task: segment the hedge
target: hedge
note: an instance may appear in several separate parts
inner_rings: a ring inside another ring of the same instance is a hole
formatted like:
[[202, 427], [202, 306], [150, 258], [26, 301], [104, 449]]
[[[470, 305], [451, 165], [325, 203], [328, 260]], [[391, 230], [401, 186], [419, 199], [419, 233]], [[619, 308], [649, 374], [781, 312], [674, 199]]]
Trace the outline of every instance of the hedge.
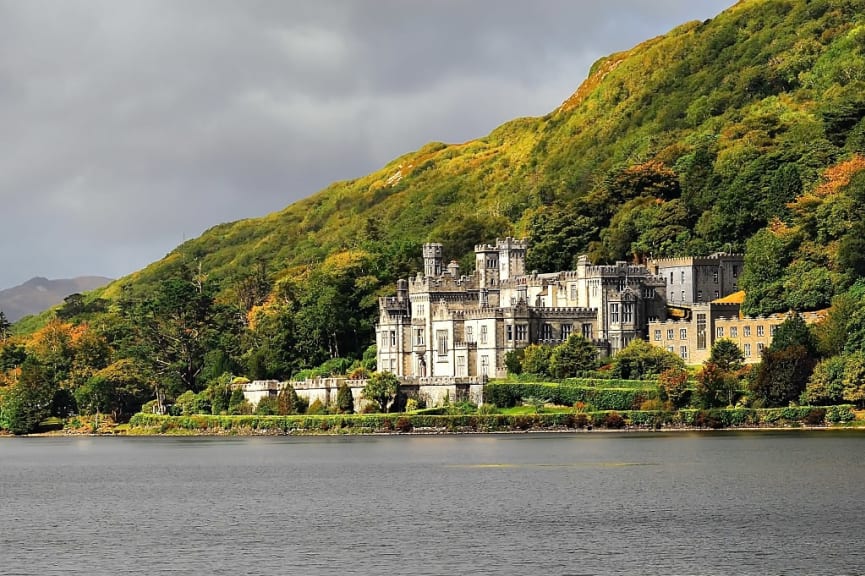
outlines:
[[457, 432], [468, 431], [560, 430], [592, 427], [603, 428], [620, 428], [626, 426], [647, 429], [674, 427], [720, 428], [748, 426], [776, 426], [795, 423], [811, 425], [848, 422], [854, 419], [853, 407], [848, 405], [822, 407], [796, 407], [761, 409], [739, 408], [703, 410], [686, 409], [675, 412], [632, 410], [602, 410], [584, 413], [570, 412], [517, 415], [511, 414], [368, 414], [360, 415], [218, 416], [205, 415], [187, 416], [172, 416], [138, 413], [129, 422], [131, 433], [240, 433], [289, 434], [293, 432], [318, 433], [441, 431]]
[[658, 387], [645, 387], [641, 388], [629, 387], [604, 387], [580, 386], [568, 384], [528, 383], [491, 383], [484, 387], [484, 402], [505, 408], [515, 406], [525, 398], [531, 397], [545, 399], [554, 404], [570, 406], [578, 402], [591, 406], [598, 410], [627, 410], [638, 409], [644, 401], [658, 398]]

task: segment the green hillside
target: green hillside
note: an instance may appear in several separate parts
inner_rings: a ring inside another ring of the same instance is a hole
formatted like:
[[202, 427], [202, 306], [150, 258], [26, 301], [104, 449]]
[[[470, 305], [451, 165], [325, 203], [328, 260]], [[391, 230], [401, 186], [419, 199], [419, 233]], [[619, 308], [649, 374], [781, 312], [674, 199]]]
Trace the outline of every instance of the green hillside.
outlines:
[[[555, 257], [561, 246], [607, 260], [745, 248], [745, 241], [775, 217], [790, 219], [786, 204], [816, 184], [823, 170], [855, 152], [865, 152], [865, 53], [864, 3], [859, 1], [744, 1], [710, 21], [689, 23], [629, 50], [597, 61], [585, 83], [557, 110], [543, 117], [517, 119], [474, 141], [452, 145], [433, 143], [396, 159], [378, 171], [356, 180], [340, 182], [271, 216], [216, 226], [147, 268], [116, 283], [106, 294], [115, 298], [122, 284], [145, 287], [172, 275], [181, 262], [200, 262], [204, 272], [230, 290], [232, 280], [244, 275], [260, 261], [271, 275], [290, 276], [339, 252], [361, 250], [391, 273], [410, 270], [418, 243], [432, 239], [444, 241], [447, 254], [467, 254], [474, 243], [508, 233], [532, 236], [534, 266], [542, 270], [568, 264]], [[393, 273], [379, 279], [389, 283]]]
[[[371, 175], [335, 184], [274, 214], [213, 227], [146, 268], [116, 282], [74, 309], [60, 308], [61, 318], [101, 327], [113, 361], [127, 357], [147, 358], [170, 344], [146, 336], [164, 329], [168, 317], [179, 334], [208, 334], [207, 339], [167, 360], [157, 374], [184, 374], [176, 388], [197, 387], [223, 370], [255, 377], [283, 377], [335, 357], [358, 358], [372, 342], [377, 297], [391, 291], [393, 281], [418, 269], [421, 242], [442, 241], [446, 255], [460, 255], [464, 271], [472, 266], [470, 254], [474, 244], [506, 235], [530, 237], [529, 267], [543, 271], [570, 267], [578, 254], [587, 252], [594, 261], [708, 253], [717, 250], [747, 251], [747, 310], [754, 312], [823, 308], [865, 274], [864, 235], [865, 165], [857, 154], [865, 154], [865, 0], [744, 0], [712, 20], [688, 23], [629, 50], [598, 60], [579, 89], [546, 117], [511, 120], [483, 138], [460, 144], [432, 143], [396, 159]], [[18, 327], [26, 333], [47, 322], [47, 316]], [[198, 302], [194, 311], [181, 303]]]

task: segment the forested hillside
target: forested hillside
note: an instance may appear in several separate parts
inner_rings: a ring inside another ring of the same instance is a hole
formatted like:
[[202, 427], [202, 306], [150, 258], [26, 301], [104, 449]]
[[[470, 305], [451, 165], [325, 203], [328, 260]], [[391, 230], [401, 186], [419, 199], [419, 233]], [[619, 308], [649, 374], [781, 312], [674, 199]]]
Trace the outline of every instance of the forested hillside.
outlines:
[[[835, 296], [854, 299], [865, 264], [865, 0], [745, 0], [711, 20], [689, 23], [628, 50], [599, 60], [578, 90], [547, 116], [510, 121], [483, 138], [460, 144], [431, 143], [359, 179], [337, 183], [270, 216], [218, 225], [144, 269], [92, 295], [82, 306], [22, 323], [17, 331], [35, 335], [7, 338], [0, 357], [9, 385], [24, 377], [29, 361], [80, 402], [94, 401], [79, 389], [99, 380], [130, 391], [130, 406], [152, 391], [154, 381], [168, 397], [201, 388], [224, 373], [281, 378], [328, 361], [348, 365], [372, 344], [377, 297], [390, 291], [395, 280], [418, 269], [421, 242], [433, 240], [444, 243], [445, 254], [463, 257], [463, 269], [470, 269], [472, 245], [508, 234], [530, 238], [529, 268], [544, 271], [570, 267], [581, 252], [598, 261], [707, 253], [718, 250], [746, 251], [746, 310], [753, 313], [826, 308]], [[64, 341], [42, 349], [48, 337]], [[46, 349], [61, 357], [40, 357]]]

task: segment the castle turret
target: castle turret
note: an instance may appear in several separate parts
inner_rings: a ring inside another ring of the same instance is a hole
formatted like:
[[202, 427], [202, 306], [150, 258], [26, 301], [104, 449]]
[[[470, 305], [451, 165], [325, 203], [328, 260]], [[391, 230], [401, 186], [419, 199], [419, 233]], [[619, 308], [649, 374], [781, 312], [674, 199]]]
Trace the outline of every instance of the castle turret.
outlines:
[[441, 276], [442, 272], [443, 245], [439, 243], [426, 243], [422, 246], [424, 265], [424, 275], [427, 277], [436, 277]]
[[476, 271], [479, 277], [481, 286], [493, 286], [498, 284], [499, 276], [499, 250], [495, 247], [487, 244], [475, 245], [476, 263]]
[[527, 246], [527, 240], [517, 240], [511, 237], [508, 237], [503, 240], [498, 240], [496, 247], [499, 253], [499, 280], [506, 280], [525, 274], [525, 261]]

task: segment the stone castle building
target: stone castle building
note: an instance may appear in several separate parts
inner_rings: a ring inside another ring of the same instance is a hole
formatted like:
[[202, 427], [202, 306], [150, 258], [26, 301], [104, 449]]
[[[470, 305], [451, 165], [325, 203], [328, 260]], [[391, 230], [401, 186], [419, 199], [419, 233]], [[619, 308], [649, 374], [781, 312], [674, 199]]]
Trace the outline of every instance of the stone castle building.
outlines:
[[662, 277], [666, 282], [666, 296], [668, 304], [673, 305], [708, 302], [722, 298], [738, 290], [738, 280], [744, 266], [744, 257], [740, 254], [715, 253], [707, 257], [686, 257], [655, 259], [649, 261], [649, 268], [653, 273]]
[[475, 246], [476, 267], [472, 275], [464, 275], [454, 260], [445, 267], [441, 244], [430, 243], [423, 246], [424, 271], [411, 279], [398, 281], [396, 295], [380, 299], [380, 313], [376, 330], [378, 368], [406, 378], [501, 376], [505, 373], [504, 357], [507, 352], [535, 343], [559, 344], [576, 332], [594, 342], [602, 355], [614, 354], [636, 338], [646, 339], [649, 319], [666, 319], [665, 279], [646, 267], [619, 262], [613, 265], [594, 266], [581, 255], [574, 270], [543, 274], [525, 272], [526, 241], [506, 238], [493, 244]]

